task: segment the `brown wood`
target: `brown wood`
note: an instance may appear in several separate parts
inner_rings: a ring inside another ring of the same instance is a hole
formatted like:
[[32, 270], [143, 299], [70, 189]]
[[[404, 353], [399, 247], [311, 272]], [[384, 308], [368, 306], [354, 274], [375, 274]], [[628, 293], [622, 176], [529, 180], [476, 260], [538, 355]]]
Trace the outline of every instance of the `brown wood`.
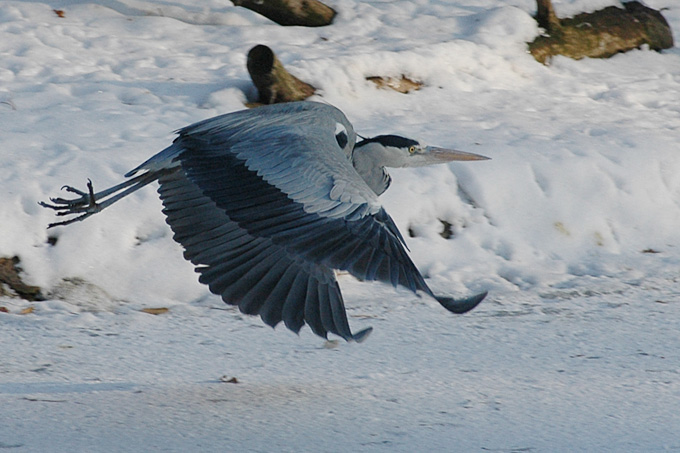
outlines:
[[400, 78], [375, 76], [366, 77], [366, 80], [373, 82], [380, 88], [386, 88], [394, 90], [400, 93], [407, 94], [413, 91], [417, 91], [423, 86], [422, 82], [410, 79], [403, 75]]
[[323, 26], [331, 24], [336, 12], [331, 8], [317, 0], [231, 0], [234, 5], [244, 7], [260, 14], [281, 25], [290, 26], [296, 25], [312, 27]]
[[537, 0], [537, 10], [536, 19], [539, 26], [543, 28], [549, 33], [552, 29], [561, 27], [558, 19], [554, 11], [554, 9], [551, 0]]
[[263, 45], [258, 45], [249, 50], [247, 61], [247, 68], [255, 86], [258, 90], [259, 94], [259, 102], [265, 104], [270, 104], [303, 100], [315, 93], [315, 88], [292, 75], [287, 71], [270, 48]]
[[32, 301], [40, 300], [44, 300], [40, 287], [25, 284], [20, 277], [21, 269], [19, 265], [20, 261], [18, 257], [16, 256], [11, 258], [5, 257], [0, 257], [0, 295], [7, 295], [3, 289], [2, 285], [6, 285], [12, 290], [21, 298]]
[[586, 57], [597, 58], [606, 58], [618, 53], [638, 48], [645, 44], [655, 51], [673, 47], [673, 40], [670, 27], [659, 11], [647, 7], [636, 1], [624, 3], [625, 9], [610, 7], [591, 13], [580, 14], [572, 18], [558, 19], [555, 14], [550, 0], [537, 0], [538, 9], [536, 18], [540, 26], [546, 30], [546, 34], [529, 43], [529, 50], [536, 60], [545, 64], [553, 55], [564, 55], [577, 60]]

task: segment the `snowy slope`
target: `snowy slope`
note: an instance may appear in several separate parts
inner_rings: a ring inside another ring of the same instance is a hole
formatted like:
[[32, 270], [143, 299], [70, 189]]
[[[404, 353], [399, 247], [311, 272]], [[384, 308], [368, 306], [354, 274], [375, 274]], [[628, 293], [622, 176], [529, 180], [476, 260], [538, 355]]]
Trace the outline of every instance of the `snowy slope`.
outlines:
[[[320, 28], [282, 27], [226, 1], [57, 1], [4, 1], [0, 7], [0, 182], [0, 256], [19, 255], [27, 282], [43, 287], [49, 300], [33, 303], [2, 296], [0, 304], [11, 313], [0, 313], [0, 450], [33, 451], [664, 451], [680, 449], [680, 151], [680, 51], [634, 51], [605, 60], [554, 59], [548, 68], [535, 62], [525, 47], [537, 34], [532, 0], [329, 1], [339, 13], [333, 26]], [[393, 184], [382, 200], [406, 237], [413, 258], [435, 291], [458, 296], [489, 289], [491, 296], [475, 311], [459, 318], [448, 314], [436, 303], [386, 286], [340, 277], [353, 329], [376, 328], [364, 344], [324, 343], [305, 328], [299, 337], [280, 327], [274, 330], [226, 305], [200, 285], [165, 224], [157, 194], [150, 187], [82, 223], [47, 231], [54, 214], [36, 205], [68, 183], [82, 188], [89, 177], [99, 189], [119, 182], [123, 174], [171, 142], [174, 130], [200, 119], [239, 109], [255, 94], [244, 65], [246, 52], [256, 44], [269, 44], [290, 71], [319, 89], [317, 99], [340, 107], [363, 135], [393, 132], [492, 157], [491, 161], [392, 171]], [[422, 90], [406, 95], [376, 88], [365, 76], [407, 76], [425, 83]], [[646, 5], [662, 10], [680, 42], [680, 5], [673, 0], [648, 0]], [[558, 16], [601, 8], [617, 1], [555, 1]], [[153, 317], [140, 309], [167, 306], [170, 312]], [[442, 238], [443, 221], [451, 225], [453, 237]]]

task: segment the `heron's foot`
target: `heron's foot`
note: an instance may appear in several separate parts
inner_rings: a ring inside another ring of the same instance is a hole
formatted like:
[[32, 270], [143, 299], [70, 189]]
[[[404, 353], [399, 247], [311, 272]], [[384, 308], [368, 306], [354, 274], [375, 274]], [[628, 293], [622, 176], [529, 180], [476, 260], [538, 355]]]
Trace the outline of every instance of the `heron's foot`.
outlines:
[[462, 314], [472, 310], [487, 296], [488, 291], [462, 299], [454, 299], [450, 297], [440, 296], [434, 296], [443, 307], [452, 312], [458, 314]]
[[40, 201], [39, 205], [56, 211], [57, 216], [77, 215], [77, 216], [64, 221], [49, 224], [48, 228], [70, 224], [84, 219], [100, 211], [102, 208], [97, 202], [93, 187], [92, 181], [88, 179], [87, 188], [87, 193], [68, 185], [62, 187], [63, 190], [80, 196], [72, 199], [58, 198], [49, 198], [52, 204]]

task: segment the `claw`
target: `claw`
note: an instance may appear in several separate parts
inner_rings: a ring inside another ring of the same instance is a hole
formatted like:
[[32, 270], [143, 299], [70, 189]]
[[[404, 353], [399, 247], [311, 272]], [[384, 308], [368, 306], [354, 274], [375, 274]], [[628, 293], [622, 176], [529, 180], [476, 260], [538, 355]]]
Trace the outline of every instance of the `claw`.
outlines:
[[88, 217], [103, 210], [117, 201], [135, 191], [158, 179], [160, 172], [146, 172], [126, 180], [121, 183], [96, 193], [94, 192], [93, 183], [89, 178], [87, 181], [87, 191], [83, 191], [67, 185], [61, 189], [80, 196], [74, 199], [56, 198], [50, 198], [51, 204], [40, 201], [38, 205], [57, 211], [57, 216], [76, 215], [76, 217], [60, 222], [50, 224], [48, 228], [66, 225], [83, 220]]
[[[81, 215], [74, 218], [59, 222], [52, 223], [48, 224], [47, 228], [49, 229], [58, 226], [62, 226], [67, 225], [83, 220], [88, 217], [95, 213], [96, 212], [88, 212], [86, 213]], [[59, 213], [56, 215], [67, 215], [71, 213], [69, 213]]]
[[76, 214], [81, 214], [73, 218], [60, 222], [50, 223], [47, 228], [66, 225], [82, 220], [100, 211], [101, 207], [97, 204], [92, 181], [88, 178], [87, 187], [87, 192], [80, 190], [66, 184], [60, 189], [80, 196], [79, 198], [71, 199], [66, 199], [58, 197], [54, 198], [49, 198], [52, 204], [40, 201], [38, 205], [57, 211], [56, 216], [64, 216]]
[[[76, 204], [80, 199], [73, 200], [69, 200], [58, 197], [50, 197], [50, 201], [55, 204], [51, 205], [43, 202], [39, 202], [40, 206], [49, 207], [55, 209], [66, 209], [68, 206]], [[64, 206], [56, 206], [55, 205], [63, 205]]]
[[89, 194], [89, 204], [92, 209], [96, 206], [94, 190], [93, 189], [93, 185], [92, 181], [88, 177], [88, 181], [87, 185]]
[[[68, 192], [74, 193], [83, 197], [87, 195], [87, 193], [68, 185], [63, 185], [60, 190], [64, 190]], [[91, 182], [88, 178], [88, 182], [91, 183]]]
[[[38, 204], [43, 207], [53, 209], [58, 209], [58, 207], [42, 201], [39, 201]], [[50, 198], [50, 201], [54, 202], [54, 199]]]

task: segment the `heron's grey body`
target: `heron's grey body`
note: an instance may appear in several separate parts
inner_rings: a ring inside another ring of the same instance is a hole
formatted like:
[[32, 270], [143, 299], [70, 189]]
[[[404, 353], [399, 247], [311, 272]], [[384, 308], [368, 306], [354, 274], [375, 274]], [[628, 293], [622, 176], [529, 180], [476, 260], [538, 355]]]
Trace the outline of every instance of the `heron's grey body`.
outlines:
[[[403, 286], [415, 292], [422, 291], [438, 300], [449, 310], [460, 313], [470, 310], [484, 298], [485, 293], [459, 301], [434, 295], [406, 253], [403, 239], [393, 221], [380, 204], [377, 196], [389, 186], [389, 177], [380, 163], [385, 147], [380, 143], [418, 143], [391, 135], [356, 143], [357, 135], [344, 114], [332, 106], [310, 102], [296, 102], [262, 107], [218, 116], [181, 129], [174, 143], [127, 174], [131, 179], [95, 195], [89, 183], [89, 193], [66, 187], [81, 196], [73, 200], [53, 199], [53, 204], [41, 203], [58, 211], [59, 215], [82, 214], [78, 217], [53, 225], [66, 224], [88, 217], [150, 182], [158, 180], [164, 213], [177, 241], [185, 248], [185, 257], [195, 265], [201, 281], [226, 302], [238, 306], [242, 312], [259, 316], [272, 327], [282, 321], [295, 333], [306, 323], [318, 335], [326, 338], [328, 331], [349, 340], [361, 340], [371, 329], [353, 334], [349, 327], [341, 294], [333, 270], [345, 270], [362, 280], [377, 280]], [[419, 152], [412, 145], [411, 154]]]

